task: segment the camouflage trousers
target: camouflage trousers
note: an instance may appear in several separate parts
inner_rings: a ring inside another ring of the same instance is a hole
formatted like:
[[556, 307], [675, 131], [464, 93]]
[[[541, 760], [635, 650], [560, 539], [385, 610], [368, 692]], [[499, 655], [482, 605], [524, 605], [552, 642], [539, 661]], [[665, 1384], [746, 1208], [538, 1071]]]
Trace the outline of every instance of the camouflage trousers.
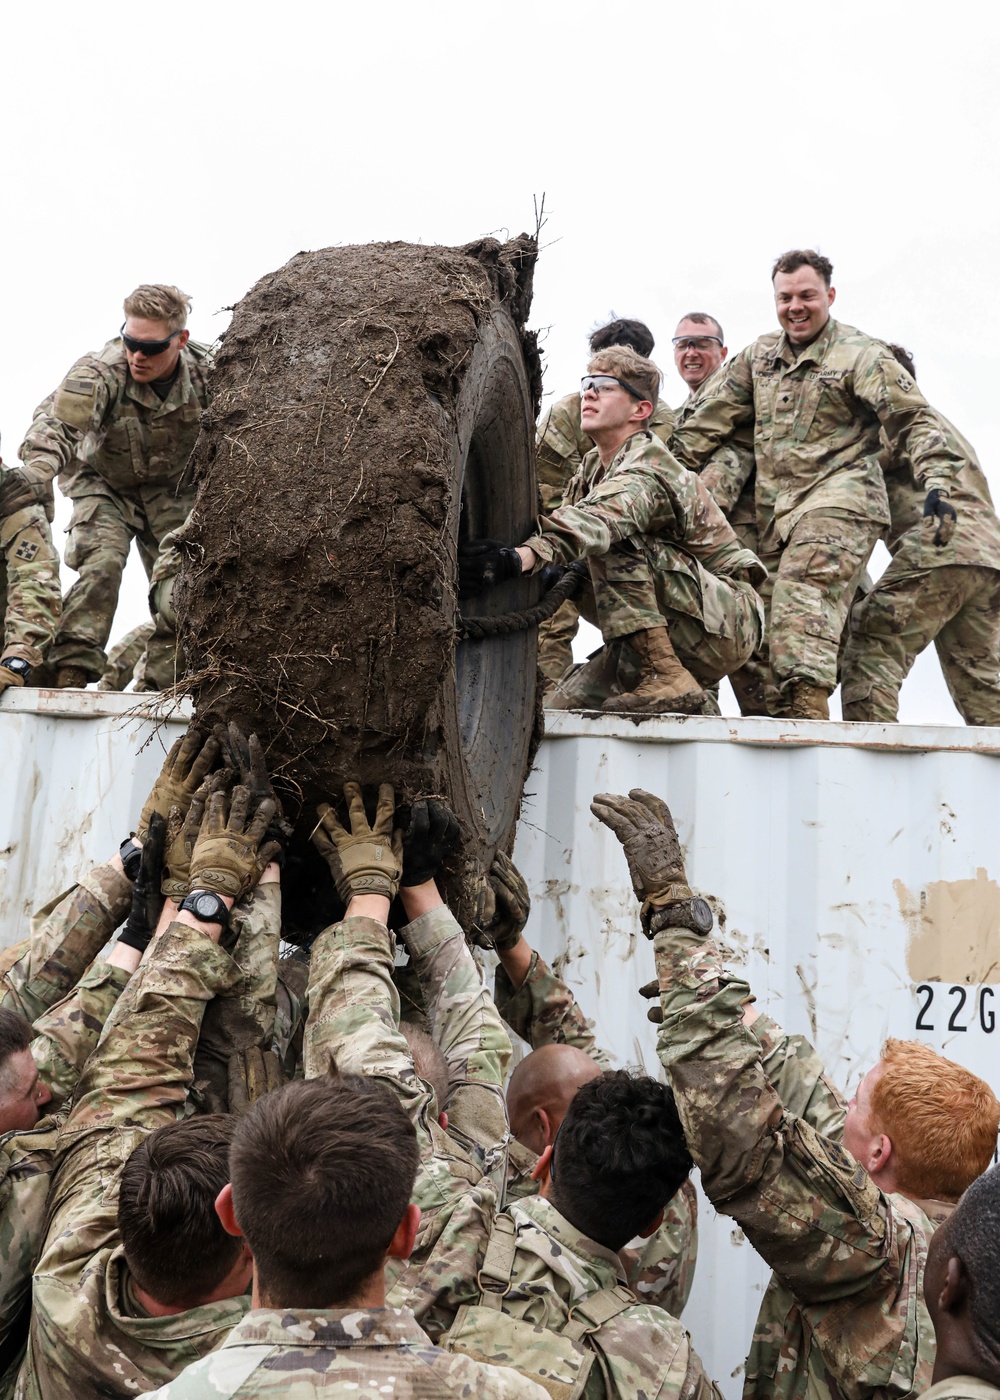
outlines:
[[584, 581], [576, 598], [565, 600], [550, 619], [540, 626], [538, 636], [538, 668], [547, 681], [556, 683], [573, 664], [572, 643], [578, 629], [580, 617], [592, 622], [596, 617], [596, 603], [593, 596], [593, 586], [589, 579]]
[[2, 652], [5, 656], [21, 658], [38, 667], [57, 631], [61, 607], [61, 589], [59, 575], [59, 559], [52, 542], [50, 526], [43, 507], [39, 504], [17, 511], [0, 524], [0, 602], [4, 617]]
[[895, 572], [892, 563], [870, 593], [853, 608], [844, 659], [842, 701], [845, 720], [896, 722], [900, 687], [919, 653], [933, 641], [951, 697], [967, 725], [1000, 725], [1000, 571], [986, 567], [949, 565], [917, 572]]
[[[137, 503], [114, 493], [75, 496], [64, 560], [80, 574], [64, 599], [62, 621], [49, 658], [54, 666], [80, 666], [91, 680], [99, 680], [108, 664], [105, 650], [117, 605], [119, 588], [133, 538], [148, 577], [152, 579], [165, 535], [184, 523], [191, 503], [188, 498], [166, 495], [154, 520], [146, 517]], [[173, 684], [176, 665], [176, 631], [164, 617], [154, 613], [154, 637], [160, 640], [155, 658], [147, 648], [147, 688], [161, 689]]]
[[137, 625], [109, 650], [106, 667], [98, 685], [98, 690], [119, 692], [125, 690], [134, 677], [138, 683], [145, 667], [140, 665], [145, 655], [148, 641], [154, 631], [152, 622]]
[[838, 654], [848, 614], [867, 561], [883, 527], [866, 518], [838, 510], [810, 511], [797, 522], [780, 553], [760, 556], [770, 575], [760, 591], [768, 614], [769, 665], [777, 691], [784, 692], [793, 681], [805, 681], [831, 694], [838, 683]]

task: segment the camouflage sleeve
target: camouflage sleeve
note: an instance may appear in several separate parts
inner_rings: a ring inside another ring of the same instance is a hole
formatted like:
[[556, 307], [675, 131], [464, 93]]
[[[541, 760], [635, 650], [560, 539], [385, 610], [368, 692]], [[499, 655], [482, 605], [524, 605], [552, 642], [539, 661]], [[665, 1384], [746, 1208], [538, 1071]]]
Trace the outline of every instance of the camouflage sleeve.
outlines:
[[691, 469], [699, 469], [740, 426], [754, 422], [754, 399], [751, 345], [729, 360], [714, 378], [709, 389], [675, 429], [670, 440], [670, 449], [677, 459]]
[[35, 1037], [31, 1046], [32, 1054], [42, 1079], [53, 1095], [53, 1111], [68, 1099], [75, 1088], [83, 1067], [95, 1048], [106, 1021], [129, 979], [129, 973], [98, 958], [93, 963], [70, 994], [46, 1012], [34, 1023]]
[[716, 1384], [706, 1373], [700, 1358], [691, 1345], [689, 1352], [687, 1371], [683, 1383], [677, 1393], [677, 1400], [724, 1400], [722, 1393]]
[[594, 1058], [602, 1068], [612, 1068], [610, 1058], [597, 1046], [593, 1031], [593, 1024], [586, 1019], [567, 985], [534, 950], [527, 975], [516, 993], [506, 972], [498, 965], [495, 976], [495, 998], [500, 1014], [514, 1032], [534, 1048], [553, 1043], [575, 1046]]
[[86, 437], [97, 447], [103, 439], [106, 422], [115, 403], [111, 383], [94, 357], [86, 356], [77, 362], [57, 389], [36, 408], [32, 424], [18, 452], [29, 481], [49, 480], [71, 465]]
[[876, 413], [894, 452], [906, 454], [910, 460], [915, 481], [924, 492], [936, 488], [946, 491], [958, 482], [965, 461], [943, 428], [938, 414], [927, 402], [914, 381], [885, 346], [874, 341], [861, 354], [855, 364], [853, 386], [855, 395]]
[[591, 441], [585, 437], [586, 447], [581, 442], [582, 430], [578, 430], [578, 409], [575, 421], [567, 399], [561, 399], [551, 405], [539, 425], [536, 444], [537, 472], [541, 510], [546, 513], [562, 505], [567, 484], [577, 471]]
[[654, 939], [663, 1020], [658, 1037], [658, 1052], [674, 1091], [690, 1151], [700, 1169], [703, 1188], [719, 1211], [736, 1219], [752, 1244], [801, 1304], [820, 1303], [874, 1289], [898, 1290], [907, 1242], [901, 1239], [890, 1205], [861, 1166], [837, 1144], [787, 1112], [761, 1064], [761, 1044], [741, 1021], [747, 984], [725, 976], [716, 942], [682, 929], [664, 929]]
[[663, 1308], [674, 1316], [679, 1318], [688, 1300], [694, 1280], [698, 1245], [697, 1222], [698, 1212], [696, 1187], [689, 1178], [668, 1203], [659, 1229], [638, 1248], [628, 1247], [620, 1251], [629, 1286], [640, 1300]]
[[804, 1119], [818, 1132], [837, 1141], [842, 1139], [846, 1106], [843, 1096], [827, 1077], [820, 1057], [806, 1038], [800, 1035], [790, 1035], [768, 1014], [762, 1013], [752, 1025], [752, 1032], [761, 1044], [763, 1069], [778, 1095], [786, 1112]]
[[42, 504], [18, 510], [0, 524], [0, 546], [6, 562], [7, 600], [4, 624], [3, 655], [21, 657], [35, 667], [41, 664], [43, 653], [54, 639], [61, 613], [61, 590], [58, 555], [53, 545], [49, 523]]
[[[0, 1206], [0, 1358], [7, 1359], [22, 1342], [27, 1326], [32, 1271], [44, 1237], [47, 1204], [57, 1129], [52, 1119], [42, 1128], [10, 1135], [0, 1153], [0, 1178], [2, 1182]], [[0, 1359], [0, 1376], [7, 1369]]]
[[755, 456], [753, 450], [730, 439], [724, 443], [709, 456], [700, 472], [701, 479], [724, 514], [728, 517], [755, 469]]
[[92, 869], [75, 887], [53, 900], [32, 917], [30, 938], [0, 953], [0, 1005], [20, 1012], [33, 1022], [71, 990], [126, 916], [131, 904], [132, 888], [126, 876], [107, 863]]

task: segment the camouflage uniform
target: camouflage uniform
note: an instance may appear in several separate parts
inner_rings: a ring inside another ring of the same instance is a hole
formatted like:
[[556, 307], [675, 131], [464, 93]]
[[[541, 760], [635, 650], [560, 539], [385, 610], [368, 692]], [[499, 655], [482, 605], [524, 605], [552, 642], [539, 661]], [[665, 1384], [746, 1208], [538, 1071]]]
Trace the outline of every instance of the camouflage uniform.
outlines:
[[0, 501], [5, 513], [0, 523], [0, 602], [4, 615], [2, 654], [6, 657], [19, 657], [38, 667], [55, 636], [61, 611], [61, 593], [58, 555], [54, 547], [46, 507], [42, 502], [28, 499], [32, 492], [19, 490], [13, 484], [18, 477], [0, 464]]
[[484, 1365], [460, 1354], [450, 1354], [434, 1346], [407, 1310], [390, 1308], [328, 1310], [283, 1308], [254, 1310], [238, 1323], [218, 1351], [187, 1368], [178, 1379], [151, 1394], [161, 1400], [218, 1400], [222, 1397], [312, 1395], [327, 1391], [351, 1395], [352, 1400], [383, 1400], [386, 1395], [408, 1400], [424, 1397], [477, 1397], [490, 1400], [547, 1400], [547, 1392], [511, 1369]]
[[[735, 1218], [752, 1244], [775, 1271], [762, 1304], [746, 1368], [744, 1397], [795, 1400], [831, 1395], [849, 1400], [911, 1395], [930, 1383], [934, 1351], [933, 1329], [923, 1299], [922, 1279], [929, 1237], [954, 1206], [884, 1194], [840, 1144], [844, 1104], [806, 1041], [782, 1049], [780, 1029], [766, 1024], [755, 1037], [741, 1022], [747, 984], [724, 974], [717, 943], [684, 929], [666, 929], [654, 941], [663, 1016], [657, 1047], [675, 1094], [690, 1150], [701, 1171], [703, 1187], [720, 1212]], [[765, 1073], [761, 1051], [770, 1043], [771, 1068]]]
[[921, 1400], [1000, 1400], [1000, 1388], [978, 1378], [964, 1375], [950, 1377], [939, 1382], [923, 1393]]
[[[536, 443], [540, 509], [542, 515], [562, 506], [567, 485], [578, 470], [584, 457], [594, 448], [593, 440], [583, 431], [581, 419], [581, 398], [578, 392], [554, 402], [539, 425]], [[591, 584], [585, 583], [575, 599], [565, 601], [550, 620], [539, 628], [538, 663], [541, 673], [551, 682], [557, 682], [572, 664], [572, 641], [577, 629], [580, 616], [596, 625], [596, 605]], [[667, 404], [660, 398], [648, 424], [660, 441], [667, 443], [672, 430], [675, 415]]]
[[[183, 525], [194, 502], [194, 489], [184, 475], [208, 399], [209, 349], [190, 340], [181, 352], [178, 373], [163, 401], [151, 385], [132, 380], [122, 342], [116, 338], [100, 352], [79, 359], [57, 390], [36, 409], [34, 421], [19, 452], [27, 474], [32, 480], [50, 480], [57, 473], [61, 489], [74, 503], [65, 560], [80, 576], [66, 597], [62, 623], [50, 656], [53, 666], [80, 666], [92, 681], [100, 679], [107, 662], [105, 652], [123, 571], [132, 539], [136, 540], [147, 575], [151, 575], [165, 535]], [[151, 686], [163, 688], [174, 682], [173, 656], [156, 673], [147, 675]]]
[[782, 332], [768, 333], [725, 364], [693, 412], [674, 432], [670, 448], [688, 467], [697, 468], [740, 427], [753, 423], [761, 558], [774, 578], [768, 631], [772, 674], [780, 690], [800, 680], [830, 693], [837, 684], [837, 655], [846, 618], [872, 547], [890, 519], [880, 461], [880, 429], [884, 428], [895, 449], [909, 452], [921, 490], [950, 489], [961, 464], [941, 434], [934, 412], [886, 346], [852, 327], [831, 320], [815, 341], [797, 351]]
[[943, 415], [935, 414], [939, 430], [962, 465], [948, 496], [959, 517], [951, 542], [938, 548], [933, 542], [937, 519], [923, 520], [924, 492], [915, 488], [912, 464], [906, 453], [886, 454], [884, 471], [892, 522], [887, 541], [893, 560], [872, 590], [853, 608], [842, 673], [843, 716], [850, 720], [896, 721], [900, 687], [917, 656], [933, 639], [948, 687], [956, 706], [967, 725], [1000, 724], [1000, 528], [985, 478], [971, 445]]
[[17, 1396], [37, 1400], [58, 1395], [85, 1397], [133, 1396], [167, 1382], [193, 1361], [218, 1347], [248, 1308], [249, 1297], [227, 1298], [170, 1316], [148, 1316], [137, 1301], [133, 1280], [117, 1235], [117, 1181], [130, 1154], [152, 1130], [183, 1115], [192, 1078], [192, 1060], [207, 1002], [239, 986], [241, 970], [231, 956], [198, 930], [174, 922], [157, 939], [117, 1005], [99, 1045], [83, 1072], [70, 1113], [60, 1133], [57, 1171], [50, 1190], [47, 1238], [32, 1283], [32, 1311], [27, 1358], [18, 1379]]
[[98, 685], [98, 690], [120, 692], [126, 690], [136, 673], [136, 669], [145, 654], [147, 643], [153, 632], [153, 623], [142, 623], [131, 630], [117, 643], [110, 650], [104, 672]]
[[[667, 625], [678, 658], [702, 684], [714, 682], [741, 666], [760, 642], [763, 621], [760, 602], [749, 579], [763, 576], [756, 556], [739, 545], [735, 534], [699, 477], [681, 467], [658, 439], [646, 430], [632, 434], [605, 470], [596, 449], [588, 455], [566, 491], [566, 504], [540, 519], [538, 532], [525, 542], [538, 555], [538, 570], [546, 563], [588, 558], [605, 648], [633, 633]], [[559, 690], [565, 702], [573, 680]]]
[[[692, 1181], [686, 1180], [666, 1207], [662, 1224], [654, 1234], [619, 1251], [628, 1287], [643, 1301], [656, 1304], [679, 1318], [692, 1289], [697, 1255], [697, 1193]], [[534, 1049], [547, 1044], [569, 1044], [589, 1055], [603, 1069], [612, 1068], [608, 1057], [595, 1041], [592, 1024], [586, 1020], [567, 984], [533, 951], [526, 977], [516, 992], [502, 966], [496, 969], [495, 999], [500, 1013], [509, 1026]], [[505, 1201], [518, 1200], [538, 1193], [539, 1183], [530, 1178], [538, 1157], [522, 1144], [512, 1140], [509, 1156]]]

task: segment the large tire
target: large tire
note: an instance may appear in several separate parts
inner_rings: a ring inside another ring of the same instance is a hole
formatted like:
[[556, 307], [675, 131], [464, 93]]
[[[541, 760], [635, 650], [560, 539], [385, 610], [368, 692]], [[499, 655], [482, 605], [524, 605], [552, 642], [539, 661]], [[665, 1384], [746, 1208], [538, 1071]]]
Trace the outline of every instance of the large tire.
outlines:
[[[448, 874], [449, 900], [464, 919], [471, 919], [470, 878], [512, 841], [536, 722], [536, 632], [456, 644], [455, 559], [459, 538], [524, 539], [536, 512], [533, 435], [540, 379], [535, 339], [525, 330], [536, 244], [524, 237], [504, 246], [491, 239], [461, 250], [396, 244], [327, 249], [300, 255], [258, 283], [237, 306], [216, 363], [214, 397], [192, 459], [199, 487], [175, 599], [198, 715], [236, 719], [262, 734], [273, 774], [304, 836], [312, 826], [316, 801], [337, 799], [343, 780], [356, 775], [367, 786], [392, 780], [401, 799], [442, 794], [461, 820], [464, 845]], [[473, 617], [518, 609], [538, 600], [537, 582], [518, 579], [463, 607]]]

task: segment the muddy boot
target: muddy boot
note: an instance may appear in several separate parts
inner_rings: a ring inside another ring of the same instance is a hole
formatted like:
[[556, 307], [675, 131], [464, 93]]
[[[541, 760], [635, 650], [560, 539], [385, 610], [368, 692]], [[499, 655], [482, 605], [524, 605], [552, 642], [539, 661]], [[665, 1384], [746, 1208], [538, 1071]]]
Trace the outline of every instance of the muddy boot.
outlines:
[[601, 708], [606, 712], [630, 714], [703, 713], [710, 697], [680, 662], [673, 649], [666, 625], [633, 634], [627, 639], [638, 654], [641, 668], [639, 683], [633, 691], [607, 699]]
[[829, 720], [828, 692], [821, 688], [805, 681], [794, 681], [786, 692], [788, 700], [787, 714], [790, 719], [808, 719]]
[[55, 680], [55, 688], [61, 689], [66, 688], [85, 689], [88, 684], [88, 674], [83, 668], [78, 666], [69, 665], [59, 667]]
[[584, 664], [571, 668], [551, 691], [546, 692], [544, 704], [547, 709], [574, 710], [599, 710], [608, 696], [616, 693], [621, 647], [619, 642], [615, 641], [597, 650]]

